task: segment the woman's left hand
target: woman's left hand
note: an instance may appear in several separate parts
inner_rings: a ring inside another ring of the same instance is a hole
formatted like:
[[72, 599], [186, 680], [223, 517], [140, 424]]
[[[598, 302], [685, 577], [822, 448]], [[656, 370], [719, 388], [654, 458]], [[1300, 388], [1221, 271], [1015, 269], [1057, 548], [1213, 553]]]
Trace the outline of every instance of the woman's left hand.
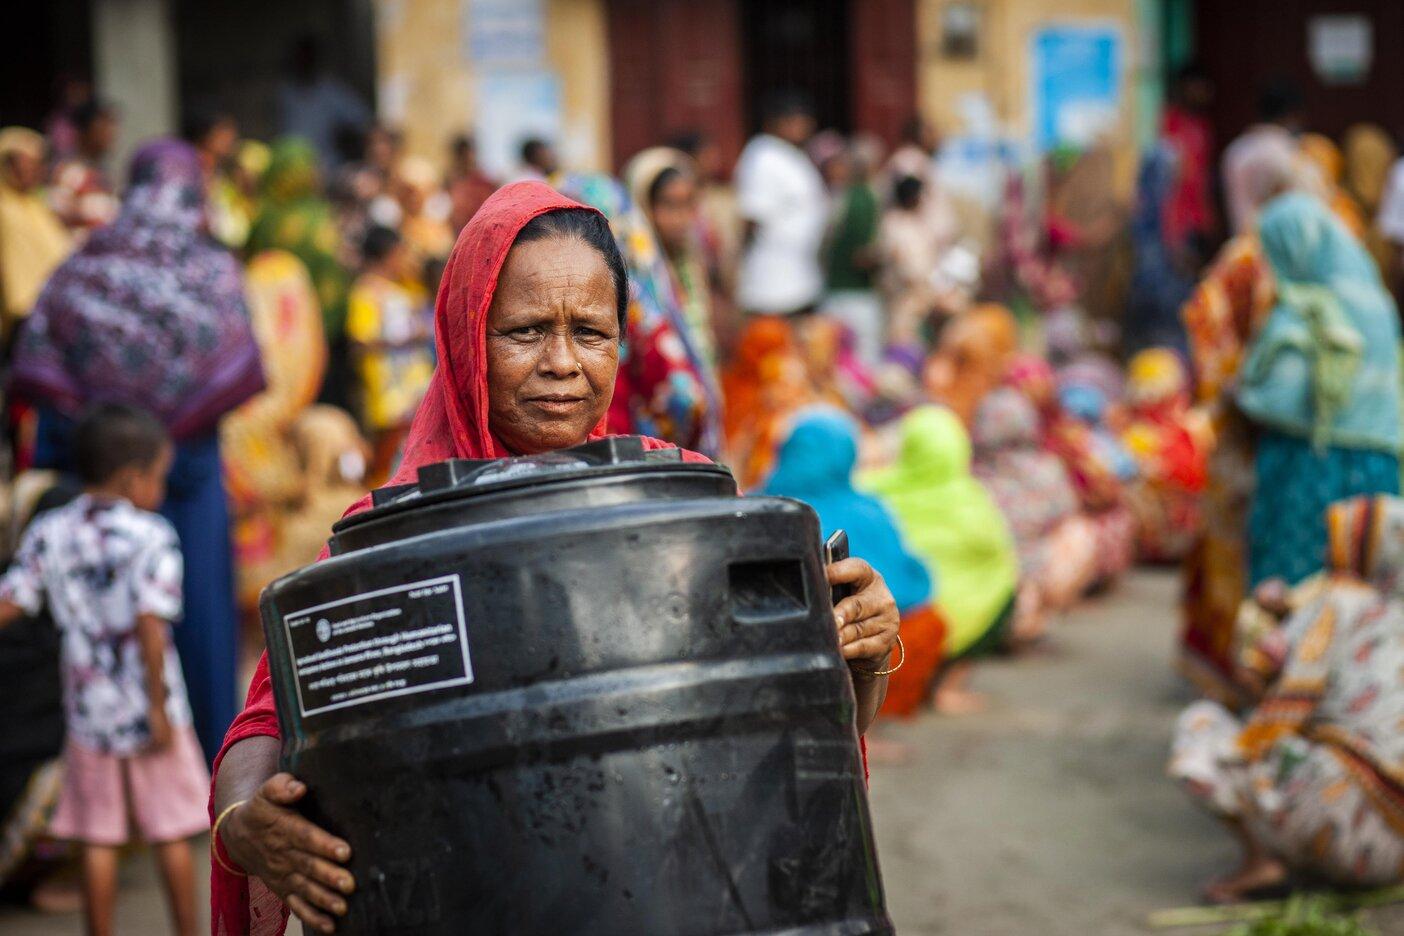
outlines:
[[839, 602], [834, 609], [842, 654], [853, 670], [873, 673], [885, 668], [890, 654], [896, 645], [900, 626], [900, 615], [894, 599], [883, 578], [870, 564], [859, 558], [849, 558], [831, 564], [826, 568], [829, 585], [846, 585], [852, 587], [853, 593]]

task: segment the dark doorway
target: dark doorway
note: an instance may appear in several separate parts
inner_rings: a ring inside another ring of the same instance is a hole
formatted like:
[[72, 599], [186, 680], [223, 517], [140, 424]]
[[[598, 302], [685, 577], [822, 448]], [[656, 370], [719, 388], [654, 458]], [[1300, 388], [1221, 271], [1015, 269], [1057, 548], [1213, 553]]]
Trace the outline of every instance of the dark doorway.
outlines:
[[0, 59], [0, 126], [17, 124], [39, 129], [48, 113], [56, 106], [58, 85], [64, 77], [91, 80], [92, 63], [91, 12], [88, 0], [49, 0], [41, 3], [13, 3], [5, 9], [7, 35], [11, 36]]
[[369, 105], [375, 100], [375, 61], [373, 11], [370, 0], [305, 0], [296, 4], [279, 0], [178, 0], [173, 4], [179, 72], [179, 100], [183, 104], [231, 111], [247, 135], [266, 139], [276, 134], [276, 97], [294, 42], [307, 35], [318, 41], [325, 69], [349, 85]]
[[[1404, 4], [1394, 0], [1237, 0], [1233, 3], [1199, 0], [1194, 7], [1194, 32], [1197, 56], [1216, 83], [1216, 99], [1212, 115], [1217, 142], [1222, 148], [1255, 119], [1258, 94], [1267, 83], [1281, 78], [1294, 82], [1304, 95], [1307, 128], [1337, 138], [1352, 124], [1363, 120], [1377, 123], [1396, 135], [1404, 129], [1404, 58], [1396, 53], [1404, 36]], [[1343, 16], [1363, 18], [1368, 23], [1373, 42], [1369, 71], [1350, 82], [1324, 82], [1311, 65], [1309, 37], [1314, 19]]]
[[728, 165], [734, 161], [745, 141], [742, 106], [739, 0], [611, 0], [606, 6], [608, 16], [611, 82], [611, 118], [614, 166], [619, 169], [638, 151], [660, 143], [680, 132], [701, 132], [715, 141]]
[[849, 0], [744, 0], [742, 7], [743, 52], [746, 76], [744, 97], [749, 131], [759, 129], [761, 105], [771, 91], [796, 89], [808, 95], [814, 105], [819, 126], [847, 133], [853, 130], [849, 43]]

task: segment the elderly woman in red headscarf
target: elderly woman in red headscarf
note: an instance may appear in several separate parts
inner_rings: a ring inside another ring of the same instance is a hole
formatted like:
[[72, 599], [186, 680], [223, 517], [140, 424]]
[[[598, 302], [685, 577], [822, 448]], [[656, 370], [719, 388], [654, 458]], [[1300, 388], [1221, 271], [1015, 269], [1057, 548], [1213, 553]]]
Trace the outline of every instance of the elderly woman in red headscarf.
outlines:
[[[571, 447], [601, 436], [615, 381], [627, 295], [627, 274], [604, 216], [532, 181], [506, 186], [491, 196], [461, 233], [446, 267], [435, 310], [438, 369], [411, 427], [402, 464], [391, 485], [413, 480], [420, 466], [447, 458], [499, 458]], [[213, 930], [221, 936], [283, 932], [289, 910], [314, 931], [331, 932], [356, 884], [344, 865], [350, 858], [349, 844], [306, 821], [295, 809], [308, 788], [293, 776], [278, 772], [278, 727], [266, 656], [256, 671], [245, 708], [232, 725], [216, 762], [211, 808], [214, 818], [212, 888]], [[896, 641], [899, 617], [895, 601], [880, 576], [864, 560], [850, 559], [829, 566], [829, 582], [851, 584], [855, 592], [835, 607], [839, 643], [853, 673], [860, 732], [872, 722], [886, 689], [883, 671]], [[350, 514], [370, 507], [369, 496], [351, 507]], [[645, 438], [646, 449], [669, 447], [667, 443]], [[685, 451], [686, 460], [705, 460]]]

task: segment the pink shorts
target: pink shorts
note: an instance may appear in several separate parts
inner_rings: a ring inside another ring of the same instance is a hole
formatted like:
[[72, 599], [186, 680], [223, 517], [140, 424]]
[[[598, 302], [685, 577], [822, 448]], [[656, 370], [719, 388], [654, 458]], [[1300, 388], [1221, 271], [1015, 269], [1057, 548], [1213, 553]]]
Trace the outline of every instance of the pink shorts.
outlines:
[[210, 778], [198, 740], [191, 726], [176, 728], [172, 744], [164, 751], [122, 757], [94, 752], [70, 740], [64, 748], [62, 791], [49, 830], [52, 837], [97, 845], [123, 845], [132, 839], [129, 815], [146, 843], [159, 843], [184, 839], [209, 829], [207, 806]]

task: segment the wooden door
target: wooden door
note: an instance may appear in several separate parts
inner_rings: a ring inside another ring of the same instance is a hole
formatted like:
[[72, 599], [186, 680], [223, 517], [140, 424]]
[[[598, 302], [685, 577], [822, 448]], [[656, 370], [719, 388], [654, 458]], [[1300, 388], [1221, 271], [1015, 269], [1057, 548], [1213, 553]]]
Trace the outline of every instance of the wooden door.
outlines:
[[860, 5], [867, 0], [743, 0], [742, 13], [746, 69], [746, 106], [750, 130], [759, 130], [765, 100], [776, 91], [798, 91], [810, 98], [819, 127], [847, 133], [852, 130], [850, 51], [852, 44], [847, 14], [850, 3]]
[[[1396, 0], [1235, 0], [1231, 4], [1212, 0], [1199, 0], [1195, 8], [1196, 54], [1216, 84], [1216, 99], [1212, 115], [1218, 146], [1223, 146], [1256, 119], [1257, 99], [1264, 85], [1278, 78], [1289, 78], [1304, 94], [1307, 128], [1339, 139], [1343, 131], [1356, 121], [1376, 122], [1394, 134], [1404, 130], [1404, 60], [1397, 51], [1404, 39], [1404, 4]], [[1373, 65], [1361, 84], [1326, 84], [1315, 73], [1308, 58], [1308, 27], [1312, 16], [1338, 13], [1367, 15], [1373, 27]]]
[[611, 76], [613, 156], [616, 168], [620, 168], [636, 153], [682, 131], [700, 131], [717, 142], [727, 165], [733, 164], [745, 141], [738, 0], [608, 0]]
[[875, 134], [890, 146], [896, 143], [904, 127], [916, 112], [916, 20], [913, 0], [850, 0], [853, 129], [857, 132]]

